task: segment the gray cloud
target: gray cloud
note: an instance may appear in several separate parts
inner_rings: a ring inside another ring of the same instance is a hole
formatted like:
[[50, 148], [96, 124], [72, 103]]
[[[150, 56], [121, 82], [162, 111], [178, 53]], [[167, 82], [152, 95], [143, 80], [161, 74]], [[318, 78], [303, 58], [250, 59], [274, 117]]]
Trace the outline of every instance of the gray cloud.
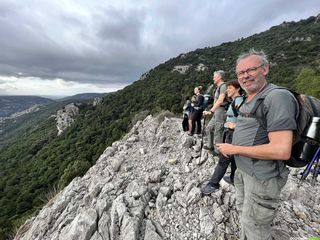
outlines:
[[59, 78], [80, 83], [111, 84], [129, 84], [138, 79], [141, 74], [167, 59], [181, 53], [208, 46], [214, 46], [226, 41], [230, 41], [266, 30], [272, 26], [282, 22], [302, 19], [319, 13], [320, 7], [317, 0], [303, 1], [298, 0], [290, 1], [283, 0], [255, 1], [251, 0], [237, 1], [228, 0], [219, 2], [202, 0], [196, 1], [140, 1], [138, 6], [130, 1], [121, 4], [117, 1], [102, 4], [97, 0], [88, 1], [84, 0], [78, 1], [70, 0], [62, 2], [58, 1], [42, 2], [29, 0], [21, 1], [4, 0], [0, 4], [0, 44], [1, 48], [0, 69], [0, 75], [26, 77], [30, 76], [45, 79], [54, 79]]

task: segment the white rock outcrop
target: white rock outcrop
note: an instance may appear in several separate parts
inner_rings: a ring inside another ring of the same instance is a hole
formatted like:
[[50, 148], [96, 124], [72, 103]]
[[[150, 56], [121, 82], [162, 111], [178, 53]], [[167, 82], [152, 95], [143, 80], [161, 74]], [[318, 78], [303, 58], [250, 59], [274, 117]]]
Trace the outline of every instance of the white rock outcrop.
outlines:
[[288, 43], [295, 42], [301, 42], [305, 41], [308, 42], [312, 41], [312, 38], [309, 36], [305, 36], [307, 37], [292, 37], [287, 40]]
[[171, 72], [177, 71], [178, 72], [182, 74], [185, 74], [188, 69], [189, 71], [189, 69], [192, 65], [193, 64], [190, 64], [186, 65], [180, 65], [174, 66], [174, 67]]
[[[93, 240], [116, 240], [205, 239], [225, 239], [230, 240], [239, 238], [239, 221], [238, 214], [235, 208], [235, 188], [222, 181], [220, 190], [209, 196], [202, 197], [200, 191], [203, 181], [210, 177], [217, 159], [211, 156], [207, 151], [203, 151], [200, 162], [200, 150], [201, 136], [191, 137], [181, 131], [181, 119], [166, 119], [160, 123], [158, 119], [149, 116], [143, 121], [139, 121], [123, 139], [114, 143], [104, 151], [94, 166], [82, 177], [77, 177], [63, 190], [44, 206], [38, 215], [27, 221], [20, 229], [14, 239], [21, 240], [70, 240], [74, 239]], [[320, 236], [320, 184], [311, 187], [309, 180], [300, 183], [296, 176], [297, 171], [293, 170], [288, 182], [281, 196], [282, 201], [275, 219], [272, 234], [275, 239], [305, 239], [311, 236]]]
[[79, 108], [73, 103], [71, 103], [67, 105], [62, 109], [57, 111], [56, 118], [56, 124], [58, 131], [58, 136], [62, 134], [64, 130], [70, 126], [74, 122], [74, 118], [79, 112]]
[[93, 101], [93, 107], [95, 107], [101, 103], [103, 99], [102, 97], [95, 97]]
[[204, 64], [201, 63], [197, 65], [195, 69], [198, 73], [199, 72], [203, 71], [208, 70], [208, 67]]

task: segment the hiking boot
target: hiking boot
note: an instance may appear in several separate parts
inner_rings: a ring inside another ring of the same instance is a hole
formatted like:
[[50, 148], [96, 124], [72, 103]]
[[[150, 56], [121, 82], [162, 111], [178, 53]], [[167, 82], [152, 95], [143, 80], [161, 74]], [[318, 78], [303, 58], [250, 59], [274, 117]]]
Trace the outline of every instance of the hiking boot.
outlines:
[[230, 176], [224, 176], [223, 178], [225, 182], [229, 183], [230, 184], [234, 185], [234, 183], [231, 179]]
[[188, 132], [189, 137], [190, 136], [193, 136], [193, 133]]
[[208, 184], [206, 184], [204, 188], [201, 189], [202, 194], [205, 195], [210, 195], [210, 194], [215, 192], [219, 190], [219, 187], [212, 186], [209, 182]]

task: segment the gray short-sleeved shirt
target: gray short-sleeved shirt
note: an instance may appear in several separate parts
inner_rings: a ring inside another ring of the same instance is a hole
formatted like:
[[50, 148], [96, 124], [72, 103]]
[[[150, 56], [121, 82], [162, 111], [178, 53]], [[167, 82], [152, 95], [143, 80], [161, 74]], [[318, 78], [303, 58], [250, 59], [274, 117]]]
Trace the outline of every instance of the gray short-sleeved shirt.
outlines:
[[[217, 101], [220, 95], [220, 94], [224, 93], [225, 95], [226, 96], [227, 96], [226, 90], [227, 91], [226, 83], [222, 83], [221, 85], [217, 87], [214, 93], [214, 104]], [[223, 106], [227, 103], [226, 98], [225, 98], [222, 104], [220, 105]]]
[[[249, 103], [245, 102], [240, 109], [240, 114], [237, 119], [237, 125], [233, 137], [233, 144], [243, 146], [253, 146], [269, 143], [268, 132], [283, 130], [296, 130], [296, 119], [298, 108], [297, 103], [293, 95], [287, 89], [274, 89], [270, 91], [271, 88], [275, 88], [276, 86], [272, 84], [268, 84], [264, 89], [264, 90], [257, 94]], [[236, 164], [238, 168], [250, 175], [262, 180], [266, 180], [279, 175], [285, 168], [283, 161], [275, 160], [265, 160], [255, 159], [239, 155], [235, 155]], [[249, 113], [250, 113], [256, 102], [259, 97], [264, 96], [269, 91], [260, 107], [262, 107], [266, 117], [267, 129], [260, 125], [256, 118], [248, 117], [244, 116]]]

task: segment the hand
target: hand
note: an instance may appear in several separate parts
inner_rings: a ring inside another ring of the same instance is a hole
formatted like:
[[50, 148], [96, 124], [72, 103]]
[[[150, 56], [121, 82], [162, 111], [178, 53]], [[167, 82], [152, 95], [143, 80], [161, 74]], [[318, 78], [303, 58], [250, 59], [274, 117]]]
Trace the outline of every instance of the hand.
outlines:
[[231, 122], [227, 122], [227, 128], [231, 129], [235, 129], [236, 125], [236, 123]]
[[213, 113], [210, 111], [203, 111], [203, 115], [205, 116], [210, 115]]
[[232, 155], [236, 154], [234, 150], [235, 150], [235, 146], [231, 144], [225, 143], [218, 143], [220, 144], [216, 144], [216, 146], [220, 153], [224, 156], [228, 158], [229, 158], [230, 155]]

